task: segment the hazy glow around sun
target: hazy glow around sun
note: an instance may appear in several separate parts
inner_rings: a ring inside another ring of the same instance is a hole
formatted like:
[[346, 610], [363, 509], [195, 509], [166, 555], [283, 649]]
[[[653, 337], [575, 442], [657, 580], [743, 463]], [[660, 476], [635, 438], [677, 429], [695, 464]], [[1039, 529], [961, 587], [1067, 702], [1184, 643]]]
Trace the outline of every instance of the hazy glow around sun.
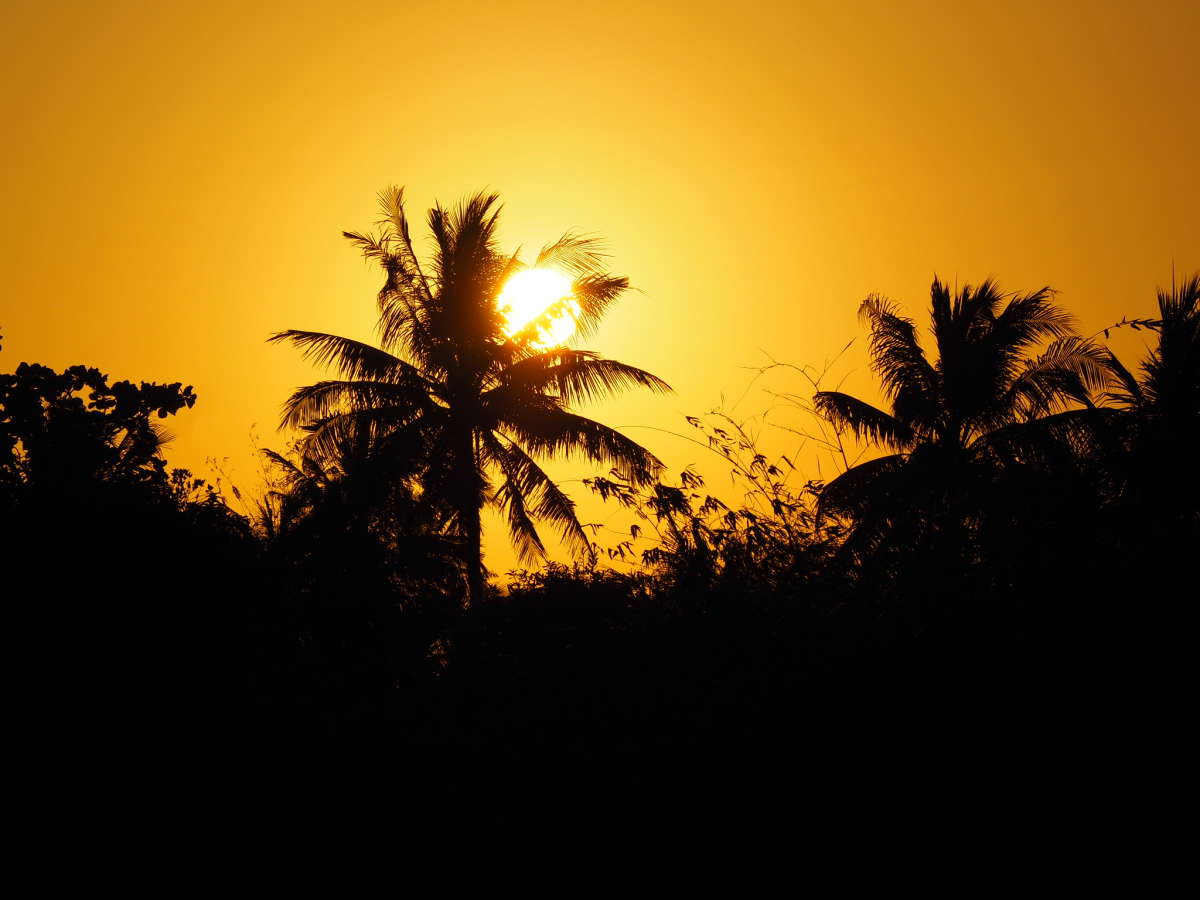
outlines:
[[509, 337], [524, 329], [545, 313], [549, 317], [547, 321], [538, 325], [534, 345], [545, 348], [558, 346], [566, 342], [575, 331], [580, 308], [572, 293], [570, 280], [560, 272], [550, 269], [530, 268], [516, 273], [508, 279], [496, 303], [505, 320], [504, 331]]

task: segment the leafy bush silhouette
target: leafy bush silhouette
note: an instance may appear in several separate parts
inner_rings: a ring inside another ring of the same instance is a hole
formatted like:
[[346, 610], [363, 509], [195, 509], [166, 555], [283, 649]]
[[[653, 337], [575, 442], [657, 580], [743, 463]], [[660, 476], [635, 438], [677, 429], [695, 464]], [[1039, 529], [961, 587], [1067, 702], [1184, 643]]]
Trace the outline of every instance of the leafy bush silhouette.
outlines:
[[[43, 860], [48, 884], [96, 883], [130, 877], [134, 858], [120, 840], [134, 841], [151, 858], [145, 871], [170, 867], [173, 854], [166, 836], [147, 825], [165, 816], [169, 806], [192, 804], [203, 776], [182, 777], [202, 754], [204, 738], [182, 739], [210, 706], [214, 683], [229, 683], [230, 633], [216, 623], [243, 620], [229, 585], [255, 590], [256, 550], [247, 522], [228, 508], [215, 490], [183, 469], [169, 470], [160, 452], [167, 435], [157, 422], [195, 405], [195, 392], [181, 384], [113, 382], [97, 369], [78, 365], [59, 373], [42, 365], [21, 363], [14, 373], [0, 374], [0, 533], [7, 597], [4, 653], [19, 677], [12, 734], [25, 765], [27, 795], [17, 798], [30, 858]], [[204, 817], [198, 808], [187, 828], [204, 828]], [[86, 860], [86, 871], [70, 866], [70, 859]]]

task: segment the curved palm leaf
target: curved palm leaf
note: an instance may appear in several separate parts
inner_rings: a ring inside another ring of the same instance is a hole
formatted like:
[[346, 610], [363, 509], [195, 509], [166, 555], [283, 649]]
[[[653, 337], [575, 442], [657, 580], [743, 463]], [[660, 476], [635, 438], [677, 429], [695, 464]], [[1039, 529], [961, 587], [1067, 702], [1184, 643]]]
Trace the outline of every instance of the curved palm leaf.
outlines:
[[604, 259], [608, 256], [601, 241], [593, 237], [567, 232], [555, 242], [543, 246], [536, 258], [534, 265], [560, 268], [578, 277], [594, 274], [604, 274]]
[[657, 393], [669, 393], [672, 389], [666, 382], [646, 371], [614, 360], [605, 359], [593, 352], [562, 347], [548, 350], [520, 360], [504, 369], [502, 375], [503, 383], [493, 391], [532, 391], [540, 393], [552, 391], [567, 404], [607, 397], [629, 387], [643, 387]]
[[616, 430], [588, 418], [568, 412], [551, 398], [545, 398], [540, 402], [528, 403], [512, 411], [498, 422], [501, 431], [515, 436], [535, 454], [548, 456], [563, 455], [569, 457], [581, 455], [590, 460], [613, 466], [625, 477], [639, 485], [651, 483], [664, 466], [653, 454]]
[[1105, 393], [1104, 398], [1106, 402], [1129, 409], [1135, 409], [1144, 405], [1146, 398], [1141, 384], [1138, 380], [1111, 351], [1106, 351], [1104, 362], [1114, 382], [1114, 389]]
[[920, 346], [913, 321], [898, 314], [896, 305], [885, 297], [875, 294], [865, 299], [859, 309], [860, 317], [868, 322], [871, 329], [870, 348], [873, 364], [882, 377], [886, 396], [894, 402], [899, 400], [915, 421], [925, 421], [931, 424], [937, 413], [938, 398], [937, 375]]
[[590, 551], [590, 543], [575, 513], [575, 504], [516, 443], [488, 434], [487, 443], [489, 454], [505, 475], [505, 482], [497, 492], [498, 500], [507, 511], [515, 542], [524, 562], [545, 557], [545, 549], [529, 515], [549, 521], [556, 526], [562, 539], [573, 551], [580, 553]]
[[1042, 354], [1025, 362], [1023, 367], [993, 401], [991, 407], [980, 419], [986, 429], [998, 428], [1017, 417], [1028, 419], [1060, 411], [1073, 402], [1086, 406], [1092, 404], [1091, 395], [1100, 392], [1108, 383], [1107, 352], [1089, 339], [1076, 336], [1069, 336], [1052, 341]]
[[908, 449], [918, 437], [911, 427], [896, 417], [851, 396], [840, 392], [818, 392], [814, 397], [815, 408], [837, 426], [848, 427], [858, 437], [899, 449]]
[[572, 292], [580, 306], [580, 311], [577, 317], [577, 329], [579, 334], [585, 338], [593, 335], [609, 306], [631, 287], [627, 277], [597, 273], [583, 275], [572, 282]]
[[302, 349], [304, 358], [311, 360], [314, 364], [325, 367], [334, 366], [344, 378], [357, 379], [361, 378], [398, 383], [409, 381], [424, 383], [424, 379], [415, 367], [385, 351], [351, 339], [319, 332], [288, 330], [272, 335], [267, 341], [272, 343], [289, 341]]
[[337, 411], [385, 409], [394, 416], [414, 416], [433, 407], [433, 402], [419, 384], [399, 384], [391, 382], [361, 381], [323, 381], [311, 385], [298, 388], [285, 403], [281, 427], [301, 427], [313, 421], [323, 419]]
[[824, 486], [818, 500], [818, 512], [823, 515], [855, 515], [862, 510], [865, 500], [873, 495], [892, 493], [884, 487], [887, 480], [902, 469], [907, 459], [907, 454], [894, 454], [880, 457], [850, 468]]
[[429, 303], [433, 303], [433, 296], [418, 257], [414, 250], [408, 223], [404, 208], [404, 188], [397, 186], [390, 186], [379, 194], [380, 207], [384, 217], [377, 224], [391, 228], [389, 236], [400, 249], [396, 255], [406, 279], [415, 289], [419, 287], [421, 300]]
[[344, 461], [347, 455], [365, 448], [371, 448], [371, 452], [381, 453], [389, 446], [415, 447], [436, 429], [440, 415], [435, 407], [416, 420], [400, 411], [384, 408], [337, 412], [302, 426], [301, 430], [307, 433], [300, 443], [302, 452], [317, 459], [334, 462]]

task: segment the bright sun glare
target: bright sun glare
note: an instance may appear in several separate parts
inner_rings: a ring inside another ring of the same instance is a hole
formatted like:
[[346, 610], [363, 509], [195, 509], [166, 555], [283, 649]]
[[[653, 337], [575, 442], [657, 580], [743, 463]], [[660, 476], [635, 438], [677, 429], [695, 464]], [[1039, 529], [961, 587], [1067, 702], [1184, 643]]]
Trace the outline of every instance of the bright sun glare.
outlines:
[[533, 268], [520, 271], [509, 278], [497, 301], [498, 308], [505, 318], [504, 331], [511, 336], [524, 329], [545, 313], [549, 320], [538, 325], [534, 345], [545, 348], [563, 345], [575, 332], [580, 306], [572, 295], [570, 281], [562, 274], [554, 270]]

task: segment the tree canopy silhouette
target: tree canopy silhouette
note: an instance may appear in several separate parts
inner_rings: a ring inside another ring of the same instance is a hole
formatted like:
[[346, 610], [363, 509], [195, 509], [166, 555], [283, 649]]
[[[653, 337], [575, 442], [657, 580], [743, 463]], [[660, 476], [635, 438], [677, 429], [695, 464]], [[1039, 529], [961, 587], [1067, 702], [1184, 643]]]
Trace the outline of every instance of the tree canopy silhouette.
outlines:
[[60, 373], [39, 364], [20, 363], [15, 373], [0, 375], [0, 483], [10, 490], [54, 490], [66, 494], [84, 489], [95, 482], [166, 485], [165, 462], [158, 451], [169, 436], [155, 421], [194, 405], [196, 399], [191, 386], [120, 382], [108, 384], [108, 377], [93, 367], [73, 366]]
[[1158, 332], [1158, 342], [1141, 366], [1141, 379], [1135, 376], [1110, 354], [1109, 363], [1118, 381], [1108, 398], [1120, 407], [1136, 411], [1147, 417], [1159, 419], [1182, 438], [1193, 434], [1200, 414], [1200, 272], [1179, 285], [1173, 285], [1171, 291], [1159, 290], [1157, 296], [1159, 315], [1157, 320], [1137, 320]]
[[1106, 436], [1118, 439], [1108, 446], [1107, 462], [1116, 472], [1126, 500], [1134, 505], [1150, 501], [1161, 511], [1172, 510], [1168, 518], [1176, 524], [1180, 518], [1195, 522], [1200, 489], [1193, 458], [1200, 433], [1200, 272], [1168, 290], [1157, 291], [1158, 320], [1136, 320], [1131, 324], [1156, 330], [1159, 338], [1135, 375], [1111, 352], [1106, 360], [1115, 382], [1106, 399], [1123, 413]]
[[990, 278], [977, 287], [966, 285], [955, 294], [936, 277], [931, 285], [931, 321], [937, 357], [931, 362], [920, 344], [915, 323], [899, 313], [896, 303], [874, 294], [861, 304], [860, 315], [869, 326], [872, 365], [881, 378], [890, 413], [844, 393], [825, 390], [814, 395], [815, 408], [834, 423], [894, 452], [848, 469], [823, 489], [821, 509], [854, 517], [857, 546], [872, 547], [887, 529], [900, 522], [924, 532], [944, 525], [957, 531], [998, 467], [1014, 467], [1032, 454], [1042, 452], [1079, 423], [1068, 410], [1073, 403], [1088, 407], [1091, 393], [1106, 385], [1105, 352], [1073, 331], [1072, 317], [1054, 303], [1050, 288], [1006, 297]]
[[[303, 452], [317, 460], [334, 456], [350, 435], [368, 435], [374, 461], [419, 484], [422, 500], [445, 506], [448, 528], [463, 539], [469, 598], [473, 603], [483, 596], [480, 511], [488, 501], [504, 509], [517, 552], [526, 563], [545, 556], [534, 519], [550, 521], [573, 551], [586, 552], [590, 546], [569, 498], [545, 473], [535, 459], [571, 453], [614, 467], [638, 483], [647, 483], [662, 466], [652, 454], [614, 429], [570, 411], [570, 403], [636, 386], [666, 392], [670, 386], [650, 373], [586, 350], [538, 347], [537, 321], [514, 335], [506, 335], [496, 300], [510, 276], [525, 267], [516, 254], [502, 254], [497, 248], [498, 195], [479, 192], [451, 211], [437, 204], [427, 215], [435, 252], [424, 264], [414, 249], [401, 188], [390, 188], [379, 195], [383, 214], [378, 233], [345, 232], [345, 236], [386, 273], [378, 296], [380, 348], [324, 332], [287, 330], [270, 339], [292, 343], [318, 364], [333, 365], [340, 377], [299, 388], [285, 404], [282, 425], [304, 428]], [[570, 276], [580, 334], [591, 334], [608, 307], [630, 286], [627, 278], [607, 273], [597, 240], [569, 233], [541, 249], [533, 266], [557, 268]]]

